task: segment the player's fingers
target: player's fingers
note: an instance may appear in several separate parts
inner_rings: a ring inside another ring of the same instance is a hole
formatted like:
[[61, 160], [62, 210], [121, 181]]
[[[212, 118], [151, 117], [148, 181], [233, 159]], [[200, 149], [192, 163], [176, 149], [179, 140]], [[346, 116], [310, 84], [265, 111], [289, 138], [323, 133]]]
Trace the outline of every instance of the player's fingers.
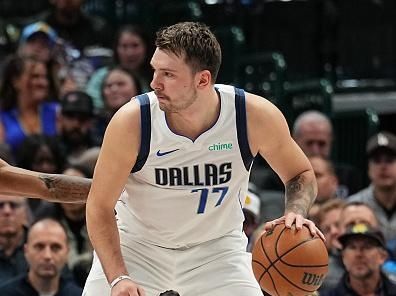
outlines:
[[308, 219], [305, 219], [304, 223], [309, 229], [312, 236], [317, 236], [323, 240], [324, 242], [325, 240], [325, 238], [322, 232], [316, 226], [313, 222]]
[[323, 234], [319, 228], [315, 227], [316, 229], [316, 234], [323, 240], [321, 241], [326, 241], [324, 234]]
[[144, 289], [139, 287], [137, 293], [138, 291], [138, 295], [141, 296], [145, 296], [146, 295]]
[[294, 223], [296, 219], [296, 215], [293, 213], [287, 213], [285, 217], [285, 224], [286, 228], [291, 228], [291, 227]]
[[295, 226], [297, 230], [301, 230], [306, 221], [306, 220], [302, 215], [298, 215], [298, 213], [295, 217]]
[[268, 230], [274, 229], [272, 228], [276, 226], [275, 225], [284, 223], [285, 218], [283, 215], [282, 217], [275, 219], [271, 221], [265, 223], [264, 226], [264, 230], [266, 231], [270, 231]]

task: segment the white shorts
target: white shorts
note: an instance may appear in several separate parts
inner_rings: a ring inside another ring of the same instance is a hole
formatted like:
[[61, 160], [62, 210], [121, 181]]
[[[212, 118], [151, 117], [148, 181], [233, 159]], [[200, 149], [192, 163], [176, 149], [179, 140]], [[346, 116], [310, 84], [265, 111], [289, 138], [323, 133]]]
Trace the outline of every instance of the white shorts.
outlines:
[[[156, 296], [167, 290], [175, 290], [182, 296], [263, 296], [262, 292], [253, 274], [251, 266], [251, 254], [246, 252], [246, 237], [239, 232], [189, 248], [181, 249], [168, 249], [141, 242], [137, 242], [130, 239], [122, 238], [121, 247], [122, 254], [130, 276], [145, 290], [147, 296]], [[110, 289], [96, 254], [84, 289], [83, 296], [110, 295]]]

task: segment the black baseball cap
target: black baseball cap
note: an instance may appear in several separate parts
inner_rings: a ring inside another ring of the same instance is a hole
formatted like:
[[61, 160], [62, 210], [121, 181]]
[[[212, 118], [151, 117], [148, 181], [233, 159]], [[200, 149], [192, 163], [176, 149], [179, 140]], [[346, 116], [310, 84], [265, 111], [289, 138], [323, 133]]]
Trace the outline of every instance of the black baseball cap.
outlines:
[[388, 153], [396, 155], [396, 136], [389, 132], [387, 132], [383, 131], [373, 136], [368, 140], [366, 148], [367, 153], [368, 157], [370, 157], [376, 154], [381, 151], [388, 152]]
[[351, 226], [347, 228], [346, 232], [338, 238], [339, 241], [343, 247], [344, 248], [345, 248], [348, 242], [352, 239], [358, 237], [365, 237], [370, 239], [375, 242], [380, 246], [385, 249], [386, 249], [385, 240], [383, 233], [378, 229], [363, 223], [359, 223]]
[[94, 108], [92, 98], [86, 93], [82, 91], [72, 91], [65, 94], [61, 100], [61, 110], [62, 114], [77, 114], [82, 115], [93, 116], [93, 110]]

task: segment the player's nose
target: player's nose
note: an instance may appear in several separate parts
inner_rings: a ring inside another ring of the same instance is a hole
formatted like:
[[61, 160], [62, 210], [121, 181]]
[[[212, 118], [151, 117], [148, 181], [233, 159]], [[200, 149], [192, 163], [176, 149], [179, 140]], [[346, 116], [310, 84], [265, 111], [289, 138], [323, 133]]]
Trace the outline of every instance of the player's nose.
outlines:
[[161, 86], [161, 84], [159, 80], [158, 75], [157, 76], [154, 72], [153, 77], [151, 81], [150, 86], [153, 90], [159, 90]]

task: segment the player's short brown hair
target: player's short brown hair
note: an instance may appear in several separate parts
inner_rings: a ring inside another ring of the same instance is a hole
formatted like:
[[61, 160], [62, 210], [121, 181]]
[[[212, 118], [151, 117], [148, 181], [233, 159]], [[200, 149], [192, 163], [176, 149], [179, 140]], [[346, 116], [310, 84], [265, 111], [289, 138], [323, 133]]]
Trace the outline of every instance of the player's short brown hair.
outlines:
[[179, 57], [184, 56], [186, 63], [191, 66], [193, 73], [204, 70], [208, 70], [211, 74], [212, 78], [212, 83], [215, 83], [221, 63], [221, 48], [214, 34], [210, 31], [209, 27], [201, 23], [191, 22], [182, 22], [171, 26], [163, 28], [157, 32], [155, 44], [158, 49], [171, 52], [172, 53]]

